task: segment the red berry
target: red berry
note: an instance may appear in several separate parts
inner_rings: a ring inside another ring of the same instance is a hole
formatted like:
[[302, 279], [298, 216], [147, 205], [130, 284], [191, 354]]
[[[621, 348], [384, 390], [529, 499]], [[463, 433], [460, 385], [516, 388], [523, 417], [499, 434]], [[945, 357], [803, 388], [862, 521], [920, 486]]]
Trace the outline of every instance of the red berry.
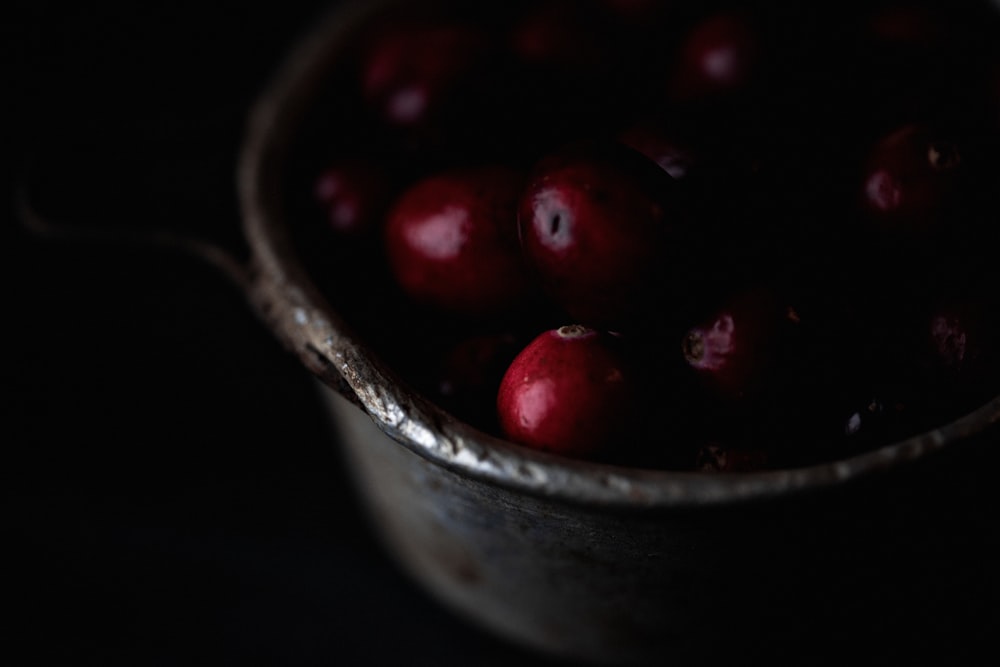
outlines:
[[532, 3], [514, 25], [510, 37], [510, 46], [517, 59], [536, 66], [596, 68], [608, 54], [604, 42], [604, 34], [597, 14], [571, 0], [547, 0], [540, 3]]
[[669, 268], [672, 234], [681, 217], [673, 179], [648, 158], [622, 145], [598, 148], [588, 143], [548, 156], [537, 165], [522, 195], [519, 208], [521, 242], [545, 289], [568, 315], [580, 323], [613, 330], [630, 327], [648, 311], [660, 309], [655, 297], [664, 282], [663, 273]]
[[766, 389], [776, 373], [779, 356], [791, 333], [798, 324], [797, 313], [777, 298], [772, 291], [761, 288], [745, 290], [737, 294], [702, 323], [691, 328], [682, 342], [683, 355], [689, 366], [700, 375], [710, 389], [724, 399], [739, 399], [759, 395]]
[[395, 279], [406, 294], [416, 302], [458, 314], [479, 315], [500, 315], [513, 312], [530, 300], [530, 286], [517, 235], [516, 207], [523, 180], [519, 171], [501, 166], [485, 166], [435, 174], [420, 180], [405, 191], [390, 210], [385, 233], [387, 257]]
[[542, 333], [524, 348], [513, 361], [503, 377], [497, 397], [498, 416], [502, 430], [513, 441], [535, 448], [581, 458], [604, 458], [613, 454], [612, 449], [617, 440], [625, 440], [635, 421], [638, 394], [635, 377], [615, 337], [581, 325], [569, 325]]
[[955, 203], [963, 161], [962, 150], [955, 139], [924, 124], [913, 123], [899, 128], [878, 141], [868, 157], [863, 176], [862, 202], [865, 209], [883, 228], [908, 233], [926, 231], [949, 221], [941, 219]]
[[356, 160], [338, 162], [327, 167], [317, 177], [314, 189], [314, 196], [324, 213], [329, 225], [336, 233], [348, 235], [359, 235], [371, 230], [380, 223], [390, 195], [390, 186], [388, 177], [379, 166], [367, 161]]
[[482, 30], [462, 23], [423, 24], [414, 22], [387, 27], [375, 35], [364, 53], [361, 72], [363, 93], [369, 104], [390, 124], [409, 127], [424, 124], [429, 118], [442, 112], [443, 107], [458, 103], [462, 92], [474, 78], [478, 67], [483, 64], [491, 48], [490, 40]]
[[518, 336], [512, 333], [491, 333], [466, 336], [445, 351], [438, 370], [436, 391], [443, 405], [454, 412], [460, 418], [486, 429], [494, 430], [496, 417], [495, 401], [502, 377], [518, 352], [522, 349], [523, 343]]
[[963, 295], [952, 294], [935, 298], [914, 322], [913, 364], [920, 376], [919, 380], [933, 394], [948, 399], [947, 394], [978, 395], [983, 398], [998, 392], [997, 372], [1000, 368], [1000, 315], [995, 297], [974, 296], [970, 293]]
[[912, 51], [923, 50], [930, 50], [935, 47], [941, 47], [940, 41], [945, 33], [941, 15], [933, 11], [931, 7], [923, 5], [903, 2], [898, 2], [873, 10], [862, 26], [870, 39], [881, 49], [902, 51], [908, 49]]
[[762, 45], [756, 28], [746, 14], [736, 11], [723, 11], [707, 17], [694, 26], [681, 45], [676, 70], [672, 84], [672, 97], [682, 101], [704, 101], [745, 93], [758, 79], [762, 55]]

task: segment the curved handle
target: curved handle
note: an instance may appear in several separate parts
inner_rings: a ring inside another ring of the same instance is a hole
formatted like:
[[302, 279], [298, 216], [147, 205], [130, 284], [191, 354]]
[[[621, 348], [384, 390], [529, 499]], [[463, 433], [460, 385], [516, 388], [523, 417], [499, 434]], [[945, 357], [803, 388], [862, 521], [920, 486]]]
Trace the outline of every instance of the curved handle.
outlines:
[[288, 327], [283, 325], [282, 320], [297, 315], [289, 312], [289, 296], [267, 273], [259, 270], [253, 258], [244, 262], [238, 258], [236, 253], [226, 249], [219, 244], [190, 234], [162, 228], [150, 228], [142, 229], [81, 225], [53, 220], [40, 213], [33, 204], [28, 185], [22, 181], [17, 186], [15, 194], [16, 217], [24, 229], [37, 238], [56, 241], [109, 244], [166, 249], [198, 259], [216, 270], [238, 289], [256, 317], [317, 377], [353, 403], [361, 405], [357, 395], [336, 367], [318, 350], [312, 350], [288, 333]]
[[29, 233], [39, 238], [57, 241], [92, 242], [164, 248], [180, 252], [203, 261], [216, 269], [248, 296], [251, 291], [251, 273], [248, 267], [239, 261], [234, 254], [209, 241], [167, 229], [145, 229], [141, 230], [105, 227], [83, 226], [55, 221], [40, 214], [33, 204], [28, 185], [23, 181], [17, 184], [15, 195], [15, 207], [18, 220]]

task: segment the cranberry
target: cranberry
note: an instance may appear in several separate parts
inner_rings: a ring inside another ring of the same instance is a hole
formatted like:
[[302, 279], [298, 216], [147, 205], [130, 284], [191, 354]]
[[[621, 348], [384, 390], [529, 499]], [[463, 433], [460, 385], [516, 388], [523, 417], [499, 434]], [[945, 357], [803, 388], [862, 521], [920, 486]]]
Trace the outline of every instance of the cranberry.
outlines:
[[893, 1], [862, 11], [856, 36], [849, 38], [861, 48], [855, 59], [857, 70], [844, 77], [857, 81], [860, 87], [855, 92], [860, 108], [869, 120], [878, 119], [882, 124], [904, 116], [917, 117], [937, 116], [958, 119], [979, 115], [984, 109], [983, 100], [975, 92], [984, 67], [995, 57], [996, 33], [996, 14], [984, 3], [963, 3], [907, 2]]
[[861, 195], [863, 207], [883, 228], [906, 233], [923, 232], [951, 221], [942, 217], [956, 204], [963, 165], [963, 149], [955, 138], [926, 124], [911, 123], [897, 129], [880, 139], [872, 149], [864, 169]]
[[872, 10], [863, 24], [870, 39], [884, 49], [919, 51], [940, 47], [944, 32], [941, 16], [937, 15], [930, 6], [909, 2], [894, 2]]
[[587, 144], [577, 145], [547, 156], [537, 164], [519, 201], [519, 224], [522, 244], [545, 289], [570, 317], [581, 323], [609, 329], [628, 328], [661, 306], [654, 301], [664, 281], [663, 275], [669, 264], [670, 245], [675, 228], [682, 223], [674, 181], [650, 159], [624, 146]]
[[445, 351], [438, 368], [436, 393], [444, 406], [466, 421], [491, 430], [497, 429], [495, 403], [501, 380], [507, 369], [524, 344], [519, 335], [511, 332], [477, 333], [462, 338]]
[[390, 184], [388, 175], [376, 164], [363, 160], [337, 162], [329, 165], [320, 173], [315, 182], [314, 197], [324, 213], [329, 225], [336, 233], [353, 236], [367, 233], [380, 224], [386, 204], [390, 197]]
[[505, 86], [511, 93], [498, 103], [505, 108], [505, 121], [517, 124], [518, 131], [512, 140], [538, 146], [553, 146], [593, 132], [594, 128], [610, 125], [625, 110], [631, 108], [631, 97], [626, 98], [627, 86], [618, 84], [621, 74], [621, 49], [617, 47], [606, 17], [595, 5], [569, 0], [547, 0], [528, 4], [515, 18], [508, 31], [507, 42], [515, 76]]
[[516, 357], [503, 377], [497, 397], [497, 408], [500, 425], [507, 437], [516, 442], [535, 448], [581, 458], [605, 458], [614, 454], [609, 450], [619, 440], [627, 441], [630, 429], [634, 426], [637, 408], [637, 381], [617, 339], [597, 330], [579, 325], [570, 325], [544, 332], [527, 345]]
[[690, 367], [699, 374], [715, 394], [728, 400], [739, 400], [763, 391], [776, 373], [778, 360], [799, 322], [797, 312], [778, 298], [772, 290], [764, 288], [743, 289], [701, 323], [691, 328], [682, 341], [683, 355]]
[[998, 348], [1000, 337], [995, 299], [943, 293], [919, 303], [899, 308], [874, 324], [867, 351], [858, 345], [859, 353], [866, 355], [871, 379], [865, 388], [867, 393], [858, 396], [852, 409], [846, 412], [842, 427], [848, 438], [847, 445], [856, 449], [900, 439], [951, 420], [997, 394]]
[[598, 67], [607, 54], [606, 47], [597, 14], [578, 2], [569, 0], [546, 0], [539, 3], [532, 3], [514, 25], [510, 37], [510, 45], [515, 56], [523, 62], [538, 66], [559, 67], [584, 67], [592, 69]]
[[462, 96], [477, 75], [477, 70], [485, 65], [491, 49], [490, 37], [483, 31], [466, 23], [439, 23], [401, 22], [377, 31], [363, 53], [361, 80], [364, 97], [383, 119], [394, 126], [412, 127], [426, 124], [430, 117], [440, 115], [446, 107], [459, 104]]
[[996, 298], [975, 295], [970, 292], [943, 295], [932, 300], [913, 322], [913, 364], [919, 377], [914, 380], [925, 387], [935, 403], [953, 403], [956, 396], [984, 400], [1000, 390], [997, 375], [1000, 370], [1000, 315]]
[[707, 16], [694, 26], [681, 44], [677, 65], [671, 84], [672, 98], [679, 101], [702, 101], [741, 95], [749, 90], [758, 79], [762, 55], [762, 47], [757, 28], [747, 14], [736, 10], [720, 12]]
[[387, 257], [395, 279], [407, 296], [419, 303], [457, 314], [483, 316], [511, 314], [531, 300], [531, 287], [517, 236], [516, 207], [523, 180], [519, 171], [501, 166], [482, 166], [439, 173], [423, 178], [404, 191], [389, 212], [385, 234]]
[[[328, 126], [355, 128], [342, 155], [378, 155], [411, 184], [395, 202], [378, 193], [377, 174], [348, 161], [322, 163], [314, 194], [335, 228], [348, 234], [374, 229], [383, 202], [380, 255], [363, 257], [358, 243], [329, 243], [339, 252], [388, 265], [346, 304], [401, 375], [457, 417], [528, 446], [579, 457], [632, 465], [724, 472], [792, 466], [836, 459], [939, 425], [995, 397], [1000, 373], [1000, 309], [991, 293], [1000, 276], [991, 252], [999, 240], [996, 156], [1000, 141], [999, 15], [977, 25], [988, 12], [890, 0], [862, 8], [798, 9], [759, 3], [712, 3], [711, 9], [667, 0], [547, 0], [509, 3], [481, 21], [476, 10], [450, 1], [379, 25], [356, 44], [362, 56], [338, 75], [355, 79], [354, 103]], [[403, 341], [384, 323], [387, 307], [411, 325]], [[544, 296], [557, 307], [526, 323], [522, 314]]]

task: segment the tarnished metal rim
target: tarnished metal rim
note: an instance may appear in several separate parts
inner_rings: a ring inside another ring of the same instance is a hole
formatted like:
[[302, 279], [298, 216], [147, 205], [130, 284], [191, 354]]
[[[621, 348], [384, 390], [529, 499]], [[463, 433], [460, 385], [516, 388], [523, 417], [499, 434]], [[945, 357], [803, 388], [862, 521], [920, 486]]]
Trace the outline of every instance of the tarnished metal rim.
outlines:
[[364, 346], [311, 281], [292, 246], [281, 195], [288, 148], [299, 123], [352, 29], [392, 2], [351, 2], [335, 10], [295, 49], [252, 108], [238, 165], [237, 184], [246, 237], [252, 251], [254, 274], [250, 297], [276, 335], [324, 382], [352, 399], [391, 437], [418, 454], [457, 473], [535, 495], [588, 505], [629, 509], [648, 509], [731, 504], [833, 486], [913, 461], [980, 432], [1000, 421], [1000, 395], [966, 416], [935, 430], [853, 457], [826, 464], [784, 470], [722, 474], [635, 469], [571, 461], [527, 449], [496, 438], [456, 420], [425, 399], [410, 392], [402, 381]]

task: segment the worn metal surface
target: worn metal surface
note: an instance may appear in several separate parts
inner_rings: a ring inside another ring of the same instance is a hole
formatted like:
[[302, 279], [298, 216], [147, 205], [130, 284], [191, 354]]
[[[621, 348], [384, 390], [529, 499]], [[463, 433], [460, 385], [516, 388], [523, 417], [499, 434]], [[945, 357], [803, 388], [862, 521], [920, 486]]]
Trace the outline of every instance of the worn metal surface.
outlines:
[[699, 652], [697, 643], [717, 630], [744, 639], [772, 632], [805, 631], [805, 620], [849, 608], [858, 619], [907, 587], [905, 563], [940, 569], [948, 561], [928, 530], [947, 531], [947, 515], [928, 512], [927, 489], [940, 488], [941, 467], [926, 463], [934, 455], [948, 454], [1000, 421], [1000, 396], [969, 415], [938, 430], [842, 461], [796, 469], [726, 475], [626, 469], [558, 459], [487, 436], [407, 391], [397, 377], [374, 357], [311, 281], [290, 240], [281, 187], [290, 141], [324, 74], [337, 59], [341, 42], [354, 26], [385, 3], [371, 2], [343, 7], [293, 54], [253, 110], [237, 177], [247, 236], [253, 255], [249, 294], [259, 313], [285, 345], [321, 380], [358, 483], [389, 550], [430, 590], [474, 620], [516, 640], [555, 653], [615, 662], [661, 656], [664, 650]]

